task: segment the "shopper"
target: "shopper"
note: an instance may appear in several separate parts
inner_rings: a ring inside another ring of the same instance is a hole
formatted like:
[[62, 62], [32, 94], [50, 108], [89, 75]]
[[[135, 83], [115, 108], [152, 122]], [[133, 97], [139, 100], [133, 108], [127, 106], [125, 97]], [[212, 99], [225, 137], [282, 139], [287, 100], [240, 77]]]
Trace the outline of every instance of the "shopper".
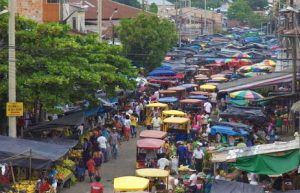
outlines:
[[103, 193], [104, 191], [104, 186], [100, 183], [101, 179], [99, 176], [96, 176], [95, 178], [95, 182], [92, 183], [90, 187], [91, 191], [91, 193]]
[[87, 163], [88, 174], [90, 179], [90, 182], [93, 182], [93, 178], [95, 175], [96, 170], [96, 166], [95, 162], [93, 158], [90, 158], [88, 162]]
[[101, 152], [99, 148], [97, 148], [95, 152], [93, 154], [93, 159], [95, 163], [95, 169], [96, 167], [95, 175], [97, 176], [101, 176], [101, 166], [104, 161], [104, 157], [102, 152]]

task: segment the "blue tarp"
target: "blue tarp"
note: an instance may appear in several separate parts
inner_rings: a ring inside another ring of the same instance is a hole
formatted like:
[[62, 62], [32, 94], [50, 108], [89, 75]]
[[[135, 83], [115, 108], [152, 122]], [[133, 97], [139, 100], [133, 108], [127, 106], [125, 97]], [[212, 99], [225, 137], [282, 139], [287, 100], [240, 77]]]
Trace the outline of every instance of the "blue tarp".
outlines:
[[165, 64], [155, 69], [155, 71], [158, 70], [172, 70], [172, 67], [168, 65], [165, 65]]
[[176, 74], [176, 73], [170, 70], [155, 70], [151, 72], [147, 75], [150, 76], [175, 76]]
[[0, 136], [0, 160], [6, 160], [2, 162], [6, 162], [11, 160], [13, 166], [29, 167], [29, 159], [31, 156], [32, 164], [32, 168], [38, 169], [47, 168], [52, 164], [52, 162], [57, 160], [64, 156], [70, 149], [70, 145], [60, 145], [30, 140], [13, 138], [5, 136]]
[[193, 84], [183, 84], [176, 87], [183, 88], [187, 88], [185, 89], [193, 88], [196, 86]]
[[98, 114], [99, 113], [105, 113], [106, 111], [107, 110], [103, 107], [96, 107], [85, 111], [84, 114], [85, 117], [94, 116]]
[[192, 99], [206, 100], [208, 99], [208, 97], [203, 95], [192, 95], [187, 98]]
[[249, 133], [243, 129], [242, 128], [236, 129], [235, 129], [232, 127], [226, 126], [222, 126], [216, 125], [211, 127], [211, 131], [210, 134], [212, 135], [216, 135], [217, 133], [229, 135], [227, 136], [247, 136]]
[[260, 43], [263, 41], [258, 37], [247, 37], [246, 39], [245, 37], [245, 42], [250, 43]]
[[174, 97], [162, 97], [164, 98], [159, 98], [159, 100], [158, 101], [162, 103], [173, 103], [178, 101], [178, 98]]

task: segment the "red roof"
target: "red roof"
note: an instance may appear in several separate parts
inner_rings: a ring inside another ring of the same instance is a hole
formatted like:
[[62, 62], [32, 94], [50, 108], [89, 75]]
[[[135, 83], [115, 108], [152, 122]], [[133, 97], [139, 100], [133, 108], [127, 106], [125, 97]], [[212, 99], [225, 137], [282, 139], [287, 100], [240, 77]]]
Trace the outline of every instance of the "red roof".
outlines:
[[[102, 19], [108, 21], [115, 9], [118, 9], [118, 12], [113, 15], [113, 20], [117, 20], [123, 18], [132, 18], [138, 16], [136, 15], [143, 12], [143, 10], [133, 7], [110, 0], [102, 0]], [[86, 12], [85, 17], [87, 20], [97, 20], [97, 5], [98, 0], [86, 0], [82, 2], [84, 3], [82, 4], [87, 5], [89, 6]], [[70, 0], [70, 3], [80, 3], [81, 0]], [[91, 6], [89, 5], [93, 5], [93, 7]], [[148, 12], [145, 13], [149, 14]]]
[[141, 138], [148, 138], [163, 139], [165, 136], [166, 138], [167, 133], [162, 131], [154, 130], [145, 130], [141, 132], [140, 135]]
[[147, 149], [158, 149], [162, 147], [162, 146], [165, 142], [165, 141], [158, 139], [147, 138], [143, 139], [137, 140], [137, 146], [138, 148]]

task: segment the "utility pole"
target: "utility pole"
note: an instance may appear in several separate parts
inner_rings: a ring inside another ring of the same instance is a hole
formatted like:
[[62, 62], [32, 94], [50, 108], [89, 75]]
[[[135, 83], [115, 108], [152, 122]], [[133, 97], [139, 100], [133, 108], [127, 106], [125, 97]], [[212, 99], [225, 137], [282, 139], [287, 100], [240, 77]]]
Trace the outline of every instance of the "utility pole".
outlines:
[[293, 45], [292, 52], [292, 72], [293, 70], [292, 79], [292, 94], [296, 94], [297, 88], [297, 37], [293, 37], [292, 40], [293, 40], [292, 47]]
[[[9, 62], [8, 71], [9, 69], [8, 78], [8, 94], [9, 102], [16, 102], [16, 66], [15, 61], [16, 63], [15, 52], [15, 17], [16, 7], [15, 0], [9, 0], [8, 2], [9, 16], [9, 27], [8, 32], [9, 40], [8, 45], [9, 43], [9, 51], [8, 64]], [[12, 137], [16, 138], [16, 118], [17, 117], [13, 116], [8, 118], [9, 126], [9, 136]]]
[[98, 13], [98, 20], [97, 18], [98, 22], [98, 26], [99, 36], [99, 41], [102, 42], [102, 0], [98, 0], [98, 4], [97, 9], [98, 7], [97, 15]]
[[60, 1], [60, 20], [62, 24], [64, 20], [64, 12], [63, 8], [64, 4], [64, 0], [60, 0], [59, 3]]
[[204, 20], [205, 18], [204, 23], [204, 33], [207, 34], [207, 14], [206, 16], [207, 12], [206, 14], [207, 6], [206, 0], [204, 0], [204, 6], [205, 12], [205, 16]]
[[180, 8], [179, 13], [179, 47], [182, 47], [182, 36], [181, 32], [182, 28], [182, 15], [183, 17], [182, 8], [182, 0], [179, 0], [179, 4]]

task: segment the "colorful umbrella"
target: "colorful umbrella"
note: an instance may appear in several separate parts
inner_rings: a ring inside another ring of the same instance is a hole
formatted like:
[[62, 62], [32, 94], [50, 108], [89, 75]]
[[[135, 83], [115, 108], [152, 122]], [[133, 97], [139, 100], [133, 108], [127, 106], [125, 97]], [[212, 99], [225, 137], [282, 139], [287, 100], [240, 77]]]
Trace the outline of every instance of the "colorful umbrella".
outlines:
[[275, 67], [276, 66], [276, 62], [272, 60], [268, 59], [264, 60], [260, 63], [267, 66], [270, 66]]
[[205, 84], [200, 86], [200, 90], [215, 90], [216, 88], [216, 86], [214, 85], [209, 84]]
[[246, 73], [247, 72], [251, 72], [254, 68], [254, 66], [244, 66], [240, 67], [237, 71], [239, 72]]
[[224, 63], [229, 63], [238, 62], [238, 60], [234, 58], [228, 58], [224, 60]]
[[256, 72], [268, 72], [272, 71], [272, 67], [270, 66], [260, 65], [258, 66], [254, 66], [253, 70], [251, 71]]
[[230, 97], [231, 99], [246, 100], [256, 100], [261, 99], [264, 97], [258, 93], [255, 92], [250, 90], [241, 90], [243, 91], [238, 91], [231, 93], [230, 92]]
[[243, 76], [246, 77], [256, 77], [264, 75], [268, 74], [267, 73], [261, 72], [249, 72], [247, 73], [240, 74]]
[[247, 54], [241, 53], [236, 53], [238, 54], [234, 54], [233, 57], [234, 58], [242, 59], [245, 58], [251, 58], [251, 56]]

